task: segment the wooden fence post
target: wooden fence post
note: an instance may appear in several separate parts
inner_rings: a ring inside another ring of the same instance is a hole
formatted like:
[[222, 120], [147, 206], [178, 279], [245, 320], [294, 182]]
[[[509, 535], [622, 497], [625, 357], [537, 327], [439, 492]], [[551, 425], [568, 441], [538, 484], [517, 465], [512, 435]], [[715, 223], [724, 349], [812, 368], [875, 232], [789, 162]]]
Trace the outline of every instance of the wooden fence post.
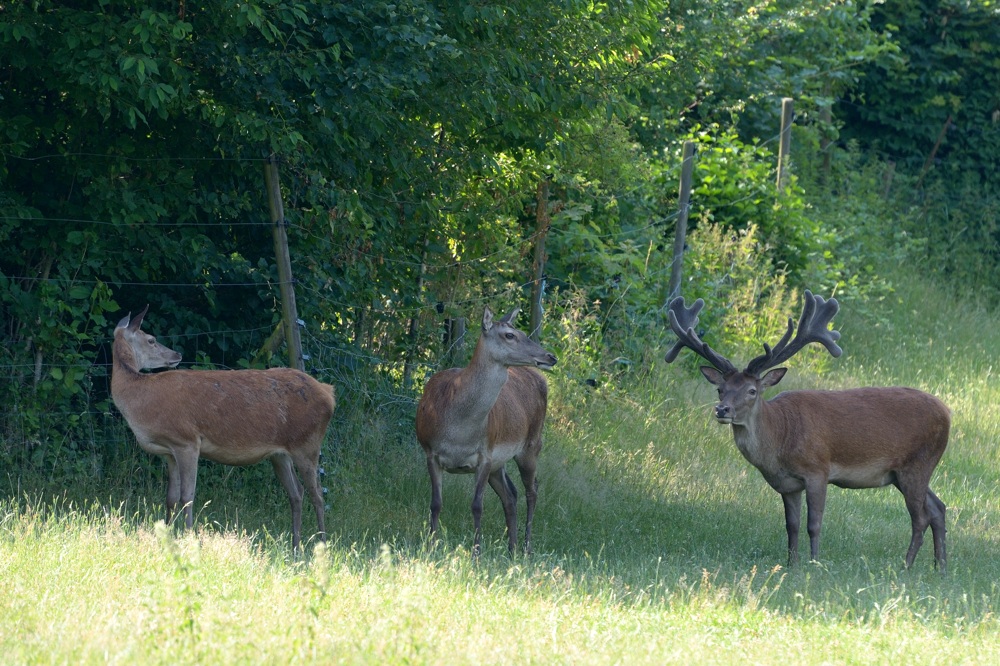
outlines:
[[455, 367], [460, 365], [464, 353], [466, 334], [466, 317], [449, 317], [445, 319], [443, 335], [444, 346], [443, 367]]
[[694, 141], [685, 141], [683, 145], [682, 160], [682, 167], [679, 190], [679, 208], [675, 232], [670, 278], [664, 300], [664, 306], [680, 294], [680, 285], [682, 277], [683, 257], [690, 204], [690, 195], [692, 187], [694, 158]]
[[290, 367], [304, 371], [304, 360], [302, 354], [299, 326], [286, 229], [287, 223], [284, 216], [276, 158], [273, 154], [265, 161], [265, 179], [268, 195], [272, 227], [272, 232], [279, 277], [279, 286], [281, 295], [283, 320]]
[[882, 181], [882, 198], [887, 200], [889, 197], [894, 177], [896, 162], [891, 160], [887, 162], [885, 171], [883, 172]]
[[915, 187], [920, 188], [924, 179], [932, 165], [937, 152], [945, 137], [953, 116], [950, 113], [941, 129], [934, 145], [930, 153], [926, 159], [919, 176]]
[[545, 242], [551, 220], [548, 207], [549, 189], [549, 178], [542, 178], [537, 186], [536, 197], [536, 229], [533, 265], [533, 278], [529, 330], [529, 337], [536, 342], [539, 342], [542, 319], [542, 305], [541, 301], [544, 290], [544, 278], [546, 256], [545, 251]]
[[821, 174], [822, 182], [826, 183], [829, 180], [831, 168], [831, 155], [833, 142], [830, 138], [833, 125], [832, 110], [830, 104], [825, 104], [820, 109], [819, 116], [822, 124], [821, 127], [820, 150], [822, 154]]
[[790, 151], [791, 131], [793, 116], [793, 98], [782, 98], [781, 128], [778, 159], [777, 178], [777, 190], [782, 193], [787, 185], [789, 176], [788, 171], [790, 156]]
[[[407, 332], [408, 344], [404, 359], [403, 386], [408, 389], [412, 386], [412, 378], [415, 361], [414, 362], [419, 326], [419, 310], [413, 313], [409, 320]], [[429, 241], [429, 236], [426, 232], [423, 240], [420, 266], [416, 281], [416, 293], [419, 299], [423, 292], [427, 264]], [[401, 207], [400, 212], [400, 225], [404, 220], [404, 214]]]

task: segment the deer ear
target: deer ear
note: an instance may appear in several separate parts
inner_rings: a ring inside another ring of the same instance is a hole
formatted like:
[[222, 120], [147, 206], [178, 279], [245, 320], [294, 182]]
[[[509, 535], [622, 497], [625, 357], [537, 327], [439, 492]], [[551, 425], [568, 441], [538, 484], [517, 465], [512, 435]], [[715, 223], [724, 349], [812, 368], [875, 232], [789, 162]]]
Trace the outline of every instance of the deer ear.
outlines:
[[118, 329], [127, 327], [129, 324], [131, 316], [131, 313], [130, 313], [120, 320], [116, 326], [116, 330]]
[[767, 387], [771, 387], [777, 385], [785, 375], [787, 371], [787, 368], [775, 368], [769, 372], [763, 377], [761, 379], [762, 386]]
[[140, 327], [145, 314], [147, 313], [149, 307], [148, 303], [127, 325], [130, 331], [137, 331]]
[[725, 377], [720, 371], [713, 367], [707, 366], [701, 366], [700, 370], [707, 380], [712, 384], [718, 387], [725, 383]]
[[520, 307], [515, 307], [513, 310], [501, 319], [501, 322], [508, 324], [512, 326], [516, 318], [520, 311]]
[[484, 332], [490, 330], [493, 324], [493, 314], [489, 307], [485, 306], [484, 313], [482, 323], [482, 329]]

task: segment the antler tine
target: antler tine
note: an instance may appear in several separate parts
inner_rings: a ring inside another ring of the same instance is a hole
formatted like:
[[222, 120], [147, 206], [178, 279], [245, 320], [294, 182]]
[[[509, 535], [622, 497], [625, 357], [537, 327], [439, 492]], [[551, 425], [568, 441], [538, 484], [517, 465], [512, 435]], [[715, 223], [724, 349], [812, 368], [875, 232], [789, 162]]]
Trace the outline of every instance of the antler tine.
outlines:
[[787, 360], [810, 343], [817, 342], [823, 344], [833, 357], [839, 357], [843, 351], [836, 343], [841, 337], [839, 331], [828, 329], [829, 324], [839, 310], [839, 303], [833, 298], [826, 300], [821, 296], [812, 294], [809, 290], [805, 290], [803, 311], [800, 317], [794, 339], [789, 343], [793, 329], [792, 319], [789, 318], [788, 327], [785, 334], [773, 349], [764, 343], [765, 353], [751, 360], [746, 369], [747, 373], [756, 375]]
[[668, 363], [673, 362], [682, 348], [687, 347], [691, 349], [702, 357], [723, 373], [728, 374], [737, 370], [730, 361], [713, 350], [694, 333], [698, 323], [698, 314], [704, 306], [704, 301], [700, 298], [689, 308], [685, 307], [683, 297], [676, 297], [669, 305], [668, 317], [670, 322], [671, 328], [678, 337], [678, 341], [668, 351], [665, 358]]

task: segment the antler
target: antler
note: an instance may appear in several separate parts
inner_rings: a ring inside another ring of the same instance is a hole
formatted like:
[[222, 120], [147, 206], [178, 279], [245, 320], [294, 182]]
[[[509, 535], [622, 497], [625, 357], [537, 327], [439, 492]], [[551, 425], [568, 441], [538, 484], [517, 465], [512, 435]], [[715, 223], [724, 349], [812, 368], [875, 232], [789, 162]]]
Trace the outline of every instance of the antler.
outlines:
[[833, 357], [839, 357], [843, 350], [835, 343], [842, 336], [838, 331], [828, 329], [829, 324], [839, 310], [839, 303], [833, 298], [826, 300], [821, 296], [812, 294], [809, 290], [805, 290], [803, 311], [799, 320], [795, 337], [789, 345], [793, 330], [793, 320], [789, 318], [786, 333], [772, 350], [765, 342], [764, 347], [765, 353], [750, 361], [745, 372], [752, 375], [758, 375], [765, 370], [777, 366], [790, 358], [809, 343], [816, 342], [823, 344]]
[[667, 353], [665, 359], [669, 363], [674, 361], [682, 348], [687, 347], [693, 350], [720, 371], [727, 375], [736, 371], [736, 367], [727, 359], [713, 350], [696, 335], [695, 330], [698, 323], [698, 314], [704, 305], [703, 299], [698, 298], [690, 309], [685, 307], [683, 297], [676, 297], [669, 305], [668, 317], [672, 329], [679, 339]]

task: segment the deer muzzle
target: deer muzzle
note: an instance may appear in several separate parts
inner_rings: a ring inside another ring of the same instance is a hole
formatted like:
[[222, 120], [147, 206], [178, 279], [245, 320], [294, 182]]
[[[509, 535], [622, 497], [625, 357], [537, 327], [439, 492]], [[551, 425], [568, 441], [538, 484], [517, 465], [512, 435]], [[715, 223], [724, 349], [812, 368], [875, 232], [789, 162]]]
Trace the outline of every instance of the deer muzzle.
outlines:
[[718, 422], [724, 424], [731, 424], [733, 420], [732, 407], [724, 403], [720, 403], [715, 406], [714, 411], [715, 416]]
[[545, 358], [536, 360], [536, 367], [545, 370], [550, 370], [557, 362], [557, 357], [551, 353], [547, 353]]

